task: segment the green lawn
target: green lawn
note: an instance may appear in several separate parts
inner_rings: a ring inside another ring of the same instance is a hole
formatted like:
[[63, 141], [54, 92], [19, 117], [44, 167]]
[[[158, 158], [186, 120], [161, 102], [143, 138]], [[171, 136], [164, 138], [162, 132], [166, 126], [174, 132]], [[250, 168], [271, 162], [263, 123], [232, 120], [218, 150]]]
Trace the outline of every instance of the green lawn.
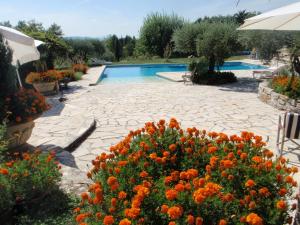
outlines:
[[[120, 64], [163, 64], [167, 63], [182, 64], [186, 64], [190, 63], [193, 59], [185, 58], [172, 58], [168, 59], [160, 58], [147, 59], [143, 59], [129, 58], [131, 59], [126, 59], [122, 60], [119, 62], [114, 62], [113, 64], [117, 65]], [[236, 60], [240, 60], [248, 58], [248, 56], [233, 56], [225, 60], [227, 61]]]

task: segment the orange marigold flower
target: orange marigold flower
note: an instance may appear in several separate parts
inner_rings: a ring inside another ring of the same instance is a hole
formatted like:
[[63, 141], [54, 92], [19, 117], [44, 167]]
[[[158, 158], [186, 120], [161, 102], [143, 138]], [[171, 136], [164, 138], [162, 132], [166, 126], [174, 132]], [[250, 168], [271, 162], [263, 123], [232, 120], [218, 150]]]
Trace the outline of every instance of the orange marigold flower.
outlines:
[[107, 180], [107, 184], [111, 186], [115, 184], [117, 182], [117, 178], [113, 176], [110, 176]]
[[190, 215], [188, 215], [187, 218], [187, 222], [189, 225], [193, 225], [195, 221], [195, 220], [194, 216]]
[[143, 171], [140, 173], [140, 177], [145, 178], [146, 176], [147, 178], [149, 174], [145, 171]]
[[125, 209], [125, 216], [133, 219], [137, 218], [139, 215], [141, 210], [139, 209], [141, 208], [131, 208], [129, 209]]
[[256, 183], [251, 179], [247, 180], [247, 182], [245, 184], [245, 186], [250, 188], [256, 185]]
[[219, 222], [219, 225], [227, 225], [227, 221], [223, 219], [222, 218]]
[[281, 210], [285, 210], [287, 206], [286, 202], [282, 200], [280, 200], [276, 203], [276, 207]]
[[287, 193], [287, 189], [285, 188], [281, 188], [279, 191], [279, 195], [281, 196], [285, 196]]
[[213, 146], [211, 147], [209, 147], [207, 152], [210, 154], [216, 153], [215, 152], [219, 149], [217, 147]]
[[175, 220], [176, 219], [180, 218], [182, 216], [182, 212], [181, 208], [177, 206], [172, 206], [174, 207], [169, 208], [167, 214], [168, 212], [168, 214], [170, 218]]
[[111, 204], [114, 208], [117, 204], [117, 199], [116, 198], [112, 198], [111, 200]]
[[229, 202], [233, 200], [234, 198], [234, 197], [231, 193], [227, 193], [229, 194], [224, 194], [226, 195], [222, 196], [222, 200], [225, 202]]
[[254, 156], [253, 158], [252, 156], [252, 161], [257, 162], [255, 163], [260, 163], [264, 160], [259, 156]]
[[166, 185], [170, 184], [173, 180], [172, 176], [169, 176], [165, 177], [164, 181], [165, 185]]
[[168, 190], [167, 190], [165, 194], [166, 198], [171, 201], [172, 200], [176, 199], [178, 194], [178, 192], [176, 190], [172, 189]]
[[241, 153], [240, 158], [243, 160], [247, 159], [248, 156], [247, 153]]
[[250, 213], [246, 218], [246, 222], [251, 225], [263, 225], [263, 221], [261, 217], [260, 218], [257, 214], [253, 213]]
[[112, 225], [114, 222], [115, 221], [113, 216], [109, 215], [107, 216], [105, 216], [103, 221], [104, 225]]
[[260, 189], [259, 190], [259, 194], [266, 197], [270, 196], [271, 193], [269, 192], [268, 188], [264, 187]]
[[80, 223], [81, 222], [89, 216], [85, 213], [83, 213], [76, 216], [76, 222]]
[[121, 199], [125, 199], [127, 195], [127, 193], [123, 191], [120, 191], [118, 195], [118, 198]]
[[227, 169], [232, 168], [234, 165], [232, 161], [230, 160], [222, 160], [221, 162], [223, 166]]
[[161, 212], [163, 213], [167, 213], [169, 208], [168, 206], [164, 204], [164, 205], [161, 206]]
[[170, 152], [171, 151], [175, 151], [176, 149], [176, 144], [171, 144], [169, 147]]
[[293, 183], [294, 180], [293, 179], [291, 176], [287, 176], [285, 179], [286, 182], [289, 183]]
[[150, 159], [155, 160], [157, 158], [157, 154], [155, 153], [151, 153], [149, 156]]
[[79, 213], [81, 209], [78, 207], [74, 209], [73, 212], [75, 213]]
[[119, 224], [120, 225], [131, 225], [131, 221], [126, 218], [124, 219], [122, 219]]
[[9, 171], [8, 170], [4, 168], [0, 168], [0, 174], [4, 175], [8, 175], [9, 173]]
[[128, 163], [128, 161], [119, 161], [118, 164], [118, 166], [122, 167], [127, 165]]
[[175, 190], [179, 192], [183, 192], [185, 188], [185, 185], [178, 183], [180, 184], [175, 185]]
[[81, 196], [82, 200], [87, 200], [89, 197], [88, 193], [82, 193]]
[[189, 169], [188, 168], [187, 173], [190, 177], [190, 179], [194, 178], [198, 176], [198, 170], [194, 169]]
[[196, 220], [195, 225], [202, 225], [203, 223], [203, 218], [201, 217], [197, 217]]
[[167, 224], [169, 225], [176, 225], [176, 222], [172, 221]]
[[101, 218], [102, 214], [99, 212], [96, 213], [96, 217], [99, 221]]
[[256, 208], [256, 203], [253, 201], [252, 200], [249, 204], [249, 209], [251, 209], [251, 210]]

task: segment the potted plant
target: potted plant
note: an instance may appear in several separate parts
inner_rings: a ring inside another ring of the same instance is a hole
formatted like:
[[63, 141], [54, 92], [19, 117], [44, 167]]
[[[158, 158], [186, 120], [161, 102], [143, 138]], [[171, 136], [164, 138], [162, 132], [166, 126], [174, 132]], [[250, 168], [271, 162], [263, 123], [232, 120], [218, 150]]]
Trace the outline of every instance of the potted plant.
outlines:
[[34, 126], [34, 120], [39, 117], [40, 114], [49, 109], [49, 105], [47, 104], [44, 96], [37, 92], [33, 90], [20, 89], [19, 91], [13, 94], [7, 96], [4, 101], [4, 105], [3, 109], [4, 113], [2, 115], [1, 121], [5, 121], [7, 124], [7, 131], [6, 135], [9, 142], [7, 147], [10, 149], [15, 148], [24, 144], [25, 144], [30, 137]]
[[26, 79], [26, 83], [31, 84], [33, 85], [36, 90], [44, 94], [48, 94], [52, 92], [57, 90], [58, 82], [58, 81], [60, 78], [60, 74], [55, 70], [47, 70], [49, 71], [41, 72], [32, 72], [27, 75]]
[[67, 69], [63, 70], [59, 70], [58, 73], [60, 78], [59, 81], [60, 86], [62, 86], [62, 84], [65, 89], [69, 88], [68, 87], [68, 83], [75, 80], [75, 73], [73, 69]]

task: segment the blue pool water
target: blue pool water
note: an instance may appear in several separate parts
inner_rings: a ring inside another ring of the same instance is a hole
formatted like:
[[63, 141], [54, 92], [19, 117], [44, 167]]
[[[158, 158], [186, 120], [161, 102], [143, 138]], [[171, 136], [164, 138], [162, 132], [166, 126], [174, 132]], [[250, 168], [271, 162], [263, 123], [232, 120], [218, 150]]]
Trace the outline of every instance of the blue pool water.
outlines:
[[[139, 83], [152, 81], [151, 82], [163, 81], [164, 79], [158, 77], [155, 73], [162, 72], [183, 72], [188, 70], [186, 64], [145, 64], [141, 65], [127, 65], [107, 66], [100, 78], [101, 83], [118, 83], [137, 82]], [[239, 62], [226, 62], [219, 70], [246, 70], [265, 69], [265, 67], [258, 65], [250, 64]]]

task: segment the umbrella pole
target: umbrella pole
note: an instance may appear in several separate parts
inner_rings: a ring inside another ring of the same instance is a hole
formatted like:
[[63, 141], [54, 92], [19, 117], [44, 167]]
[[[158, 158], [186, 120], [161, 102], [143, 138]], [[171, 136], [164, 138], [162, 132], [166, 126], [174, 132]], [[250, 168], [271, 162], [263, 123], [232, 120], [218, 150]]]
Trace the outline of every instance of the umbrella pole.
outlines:
[[19, 85], [21, 89], [23, 87], [20, 76], [18, 69], [18, 66], [16, 66], [17, 80], [18, 78]]

